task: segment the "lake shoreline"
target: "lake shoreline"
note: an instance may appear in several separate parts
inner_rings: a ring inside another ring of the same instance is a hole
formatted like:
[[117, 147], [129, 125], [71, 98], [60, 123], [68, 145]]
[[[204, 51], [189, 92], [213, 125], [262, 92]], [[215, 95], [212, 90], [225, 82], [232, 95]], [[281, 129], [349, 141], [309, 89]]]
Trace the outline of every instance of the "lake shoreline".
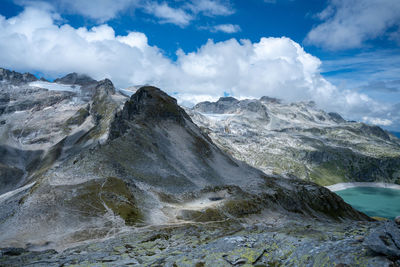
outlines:
[[383, 188], [387, 188], [400, 190], [400, 185], [388, 183], [365, 182], [352, 182], [350, 183], [340, 183], [328, 186], [324, 186], [328, 189], [333, 192], [334, 192], [347, 189], [349, 188], [360, 187], [368, 187]]

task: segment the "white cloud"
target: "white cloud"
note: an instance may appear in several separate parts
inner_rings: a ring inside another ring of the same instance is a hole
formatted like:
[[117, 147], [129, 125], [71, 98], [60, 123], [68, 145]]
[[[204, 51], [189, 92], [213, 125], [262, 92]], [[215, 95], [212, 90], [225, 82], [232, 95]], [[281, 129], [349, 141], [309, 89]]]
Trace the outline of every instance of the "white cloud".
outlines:
[[233, 14], [235, 12], [228, 1], [223, 2], [219, 0], [193, 0], [185, 6], [196, 14], [199, 13], [203, 13], [204, 15], [211, 16], [216, 16], [220, 15], [225, 16]]
[[210, 28], [211, 31], [214, 32], [220, 32], [231, 33], [235, 33], [241, 31], [241, 29], [239, 25], [229, 24], [219, 24], [221, 25], [216, 25]]
[[120, 12], [125, 11], [130, 8], [136, 8], [140, 6], [141, 0], [98, 0], [94, 1], [82, 0], [13, 0], [18, 4], [25, 6], [37, 5], [46, 2], [52, 5], [62, 13], [73, 14], [79, 14], [84, 16], [95, 20], [99, 22], [104, 22], [116, 17]]
[[159, 18], [161, 23], [170, 23], [175, 24], [182, 27], [187, 26], [193, 18], [193, 16], [188, 13], [184, 10], [180, 8], [173, 8], [169, 6], [166, 2], [160, 3], [162, 4], [155, 2], [150, 2], [145, 5], [145, 11], [150, 14], [154, 15], [155, 17]]
[[[76, 29], [67, 24], [59, 26], [54, 22], [58, 15], [48, 10], [39, 10], [32, 7], [28, 7], [16, 17], [7, 19], [0, 15], [0, 61], [3, 67], [23, 71], [39, 71], [52, 78], [74, 71], [88, 74], [96, 79], [111, 78], [117, 87], [127, 87], [132, 85], [153, 84], [170, 93], [186, 104], [202, 99], [214, 99], [227, 93], [239, 98], [268, 96], [277, 97], [289, 101], [314, 100], [322, 107], [330, 111], [338, 111], [347, 117], [355, 119], [365, 117], [382, 119], [399, 118], [399, 110], [375, 101], [366, 95], [351, 91], [339, 90], [320, 75], [320, 60], [304, 51], [300, 45], [288, 38], [263, 38], [258, 42], [231, 39], [223, 42], [214, 42], [210, 40], [195, 52], [186, 53], [180, 49], [177, 53], [177, 60], [173, 61], [163, 55], [157, 47], [149, 45], [145, 33], [133, 32], [123, 36], [116, 36], [113, 29], [105, 24], [89, 29], [83, 27]], [[398, 124], [398, 119], [393, 119], [393, 125]]]
[[[363, 52], [356, 54], [342, 56], [338, 56], [333, 59], [324, 61], [322, 65], [322, 70], [325, 77], [334, 84], [343, 88], [366, 91], [371, 95], [371, 89], [375, 91], [374, 96], [393, 103], [400, 102], [400, 94], [395, 95], [396, 91], [399, 92], [400, 86], [398, 82], [400, 75], [400, 49], [382, 49], [371, 52]], [[389, 92], [391, 90], [391, 95], [384, 94]], [[382, 94], [378, 96], [375, 94], [377, 93]]]
[[397, 39], [397, 34], [389, 32], [394, 28], [400, 27], [400, 1], [396, 0], [331, 0], [328, 6], [321, 13], [317, 15], [323, 22], [311, 30], [306, 37], [306, 42], [312, 44], [334, 50], [339, 49], [345, 49], [361, 47], [366, 41], [389, 35], [393, 39]]
[[96, 21], [100, 23], [103, 23], [115, 18], [122, 13], [127, 13], [129, 10], [132, 15], [136, 9], [158, 18], [160, 23], [169, 23], [184, 27], [197, 17], [201, 15], [206, 16], [226, 16], [235, 13], [229, 0], [206, 0], [176, 1], [166, 0], [162, 1], [154, 0], [98, 0], [94, 1], [84, 0], [14, 0], [14, 2], [22, 6], [41, 6], [45, 5], [54, 9], [63, 14], [78, 14]]
[[363, 121], [370, 124], [384, 126], [389, 126], [393, 124], [393, 122], [392, 121], [388, 119], [384, 119], [378, 118], [369, 117], [365, 116], [367, 117], [363, 117]]

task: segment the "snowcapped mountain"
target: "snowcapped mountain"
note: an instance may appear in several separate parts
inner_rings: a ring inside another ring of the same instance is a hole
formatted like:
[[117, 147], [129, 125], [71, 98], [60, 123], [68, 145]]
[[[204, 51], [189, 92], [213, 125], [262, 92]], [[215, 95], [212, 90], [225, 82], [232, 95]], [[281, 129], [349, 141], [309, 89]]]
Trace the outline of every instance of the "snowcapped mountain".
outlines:
[[258, 99], [240, 101], [231, 97], [225, 97], [216, 102], [203, 102], [187, 110], [194, 122], [202, 128], [221, 149], [238, 159], [263, 170], [266, 174], [279, 174], [287, 176], [296, 176], [306, 180], [313, 181], [321, 185], [330, 185], [335, 183], [353, 181], [381, 181], [395, 183], [400, 183], [400, 139], [376, 126], [372, 126], [362, 123], [345, 121], [338, 113], [327, 113], [317, 108], [313, 102], [283, 103], [277, 99], [266, 97]]

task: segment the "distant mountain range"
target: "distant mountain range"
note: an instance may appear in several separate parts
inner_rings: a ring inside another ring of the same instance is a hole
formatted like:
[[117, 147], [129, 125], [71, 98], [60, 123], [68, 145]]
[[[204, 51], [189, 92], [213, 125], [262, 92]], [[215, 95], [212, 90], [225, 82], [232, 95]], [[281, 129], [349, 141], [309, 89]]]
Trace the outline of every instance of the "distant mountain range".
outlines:
[[268, 174], [278, 174], [290, 177], [294, 176], [315, 182], [321, 185], [331, 185], [336, 183], [356, 181], [361, 182], [381, 181], [400, 184], [400, 140], [377, 126], [373, 126], [362, 123], [346, 121], [338, 113], [328, 113], [318, 109], [313, 102], [303, 102], [286, 104], [277, 99], [266, 97], [260, 99], [244, 100], [240, 101], [231, 97], [225, 97], [216, 102], [201, 102], [188, 111], [194, 122], [200, 126], [220, 148], [234, 157], [262, 170]]

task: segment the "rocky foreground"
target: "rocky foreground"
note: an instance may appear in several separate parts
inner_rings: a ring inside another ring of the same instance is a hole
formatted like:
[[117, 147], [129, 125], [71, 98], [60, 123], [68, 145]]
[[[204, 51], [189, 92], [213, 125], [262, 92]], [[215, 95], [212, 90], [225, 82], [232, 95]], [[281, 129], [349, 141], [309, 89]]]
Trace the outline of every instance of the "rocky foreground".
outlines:
[[[58, 253], [54, 250], [47, 250], [38, 252], [12, 248], [0, 250], [0, 265], [9, 266], [165, 266], [297, 266], [400, 266], [398, 245], [400, 241], [399, 236], [399, 229], [395, 230], [393, 223], [370, 223], [364, 222], [342, 223], [304, 222], [295, 219], [285, 222], [281, 220], [278, 225], [271, 222], [261, 222], [250, 225], [239, 224], [229, 220], [221, 222], [203, 223], [151, 227], [119, 234], [111, 238], [85, 244], [70, 248]], [[386, 230], [396, 233], [395, 235], [389, 235]]]
[[149, 86], [142, 87], [129, 98], [119, 93], [110, 80], [96, 81], [84, 75], [70, 74], [52, 83], [43, 80], [39, 81], [33, 75], [17, 73], [2, 69], [0, 73], [0, 122], [0, 190], [0, 248], [0, 266], [66, 266], [71, 265], [96, 266], [100, 265], [113, 266], [133, 265], [146, 266], [277, 266], [281, 265], [304, 266], [356, 266], [390, 266], [399, 262], [400, 228], [392, 222], [378, 222], [355, 210], [334, 193], [316, 184], [298, 179], [267, 174], [223, 152], [192, 120], [185, 110], [177, 105], [176, 100], [157, 88]]

